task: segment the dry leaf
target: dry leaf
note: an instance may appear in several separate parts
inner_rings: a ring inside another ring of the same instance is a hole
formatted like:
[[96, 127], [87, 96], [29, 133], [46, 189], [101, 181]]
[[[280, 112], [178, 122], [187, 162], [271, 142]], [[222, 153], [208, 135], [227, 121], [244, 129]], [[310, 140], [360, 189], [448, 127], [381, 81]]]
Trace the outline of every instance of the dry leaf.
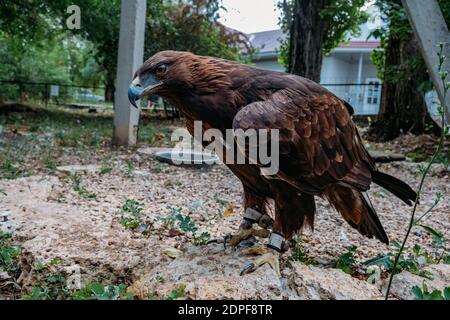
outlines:
[[234, 212], [234, 208], [236, 207], [232, 204], [229, 204], [227, 209], [225, 210], [223, 214], [225, 216], [223, 217], [228, 217], [232, 215]]
[[174, 258], [174, 259], [181, 255], [183, 252], [180, 250], [170, 247], [169, 247], [162, 250], [162, 253], [170, 257], [170, 258]]

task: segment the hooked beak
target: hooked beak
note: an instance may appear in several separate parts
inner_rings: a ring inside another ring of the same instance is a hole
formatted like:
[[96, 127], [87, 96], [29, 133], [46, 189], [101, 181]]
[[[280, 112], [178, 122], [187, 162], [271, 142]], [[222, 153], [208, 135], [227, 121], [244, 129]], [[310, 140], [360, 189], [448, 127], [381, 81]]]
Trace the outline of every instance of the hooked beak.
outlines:
[[131, 104], [136, 108], [138, 108], [136, 102], [136, 101], [140, 99], [141, 96], [143, 91], [142, 87], [140, 83], [140, 78], [138, 77], [136, 77], [130, 85], [128, 89], [128, 97]]
[[130, 85], [128, 89], [128, 97], [131, 104], [136, 108], [138, 108], [136, 101], [145, 96], [151, 94], [153, 89], [163, 84], [162, 81], [151, 76], [144, 81], [146, 83], [141, 83], [141, 80], [139, 76], [137, 76]]

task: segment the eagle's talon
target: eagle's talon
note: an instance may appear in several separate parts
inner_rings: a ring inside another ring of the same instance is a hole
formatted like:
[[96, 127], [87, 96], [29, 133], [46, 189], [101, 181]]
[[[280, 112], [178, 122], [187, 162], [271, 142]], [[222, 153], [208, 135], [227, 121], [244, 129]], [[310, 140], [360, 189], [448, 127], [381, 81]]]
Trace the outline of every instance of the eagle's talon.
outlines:
[[255, 245], [258, 241], [255, 237], [251, 237], [251, 238], [243, 240], [238, 243], [236, 247], [241, 248], [247, 248], [255, 246]]
[[240, 272], [240, 276], [250, 273], [256, 270], [257, 267], [256, 267], [255, 263], [251, 262], [248, 262], [250, 263], [246, 263], [241, 269]]

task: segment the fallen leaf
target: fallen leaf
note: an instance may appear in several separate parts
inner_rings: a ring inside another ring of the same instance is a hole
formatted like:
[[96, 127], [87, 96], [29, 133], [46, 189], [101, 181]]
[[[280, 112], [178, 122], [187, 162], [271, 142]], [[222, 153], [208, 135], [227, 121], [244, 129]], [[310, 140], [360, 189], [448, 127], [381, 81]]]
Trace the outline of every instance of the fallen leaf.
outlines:
[[169, 237], [173, 237], [182, 235], [185, 234], [180, 231], [176, 229], [172, 228], [169, 231]]
[[225, 216], [223, 217], [228, 217], [232, 215], [234, 212], [234, 208], [236, 207], [232, 204], [229, 204], [227, 209], [225, 210], [223, 214]]
[[162, 250], [162, 253], [174, 259], [181, 255], [183, 252], [180, 250], [170, 247], [169, 247]]

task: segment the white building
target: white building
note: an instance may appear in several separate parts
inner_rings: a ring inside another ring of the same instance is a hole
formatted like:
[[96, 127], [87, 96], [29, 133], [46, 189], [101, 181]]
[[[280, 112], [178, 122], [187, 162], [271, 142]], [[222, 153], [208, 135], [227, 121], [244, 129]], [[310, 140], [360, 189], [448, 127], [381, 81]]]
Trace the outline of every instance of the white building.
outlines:
[[[378, 113], [380, 103], [381, 87], [381, 82], [377, 77], [377, 73], [376, 68], [370, 59], [372, 51], [380, 46], [379, 41], [369, 37], [371, 24], [365, 24], [361, 26], [361, 35], [350, 39], [347, 43], [342, 44], [328, 55], [324, 57], [321, 73], [321, 84], [337, 95], [350, 103], [355, 110], [355, 114], [364, 115], [374, 115]], [[249, 36], [250, 42], [258, 51], [256, 57], [253, 61], [257, 68], [279, 71], [285, 71], [283, 66], [278, 62], [277, 51], [280, 45], [280, 41], [286, 37], [281, 30], [272, 30], [250, 34]]]

